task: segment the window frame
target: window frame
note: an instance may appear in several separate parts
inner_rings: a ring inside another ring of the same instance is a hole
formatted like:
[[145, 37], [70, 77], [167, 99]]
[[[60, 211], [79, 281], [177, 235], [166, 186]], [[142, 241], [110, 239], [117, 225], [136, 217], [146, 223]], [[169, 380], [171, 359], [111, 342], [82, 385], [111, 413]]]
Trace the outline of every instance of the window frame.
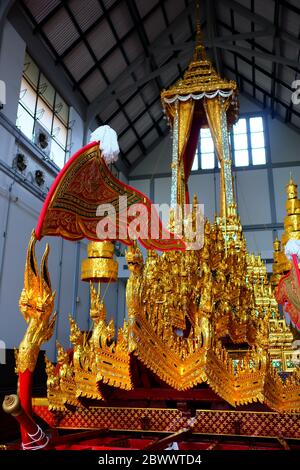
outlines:
[[[235, 170], [245, 169], [260, 168], [265, 168], [270, 161], [270, 155], [269, 134], [267, 117], [265, 112], [252, 112], [242, 113], [238, 119], [246, 119], [247, 148], [249, 157], [249, 165], [235, 165], [235, 158], [234, 137], [233, 128], [230, 130], [229, 139], [231, 149], [232, 161], [232, 168]], [[266, 159], [265, 163], [257, 164], [253, 164], [252, 147], [251, 138], [250, 123], [250, 119], [254, 117], [258, 117], [262, 118], [263, 125], [264, 143], [264, 147], [260, 147], [265, 149], [265, 155]], [[197, 169], [191, 171], [191, 174], [195, 174], [203, 172], [213, 172], [219, 170], [218, 159], [216, 152], [215, 152], [215, 163], [214, 168], [206, 169], [208, 168], [202, 168], [201, 161], [201, 137], [199, 131], [199, 137], [195, 154], [195, 159], [197, 156], [198, 163]]]
[[[71, 127], [70, 126], [70, 106], [52, 84], [48, 79], [41, 69], [32, 58], [27, 50], [24, 60], [26, 61], [26, 56], [28, 56], [37, 69], [38, 73], [37, 84], [35, 85], [26, 74], [25, 63], [24, 61], [24, 70], [23, 68], [21, 87], [23, 80], [31, 87], [35, 94], [35, 101], [34, 112], [26, 108], [26, 107], [22, 102], [20, 96], [18, 102], [18, 111], [20, 107], [33, 118], [33, 125], [31, 137], [27, 136], [18, 125], [19, 114], [17, 110], [16, 126], [23, 135], [27, 138], [35, 145], [33, 140], [36, 124], [39, 123], [48, 133], [57, 146], [59, 146], [64, 153], [64, 164], [60, 167], [53, 156], [51, 156], [51, 151], [49, 158], [60, 170], [64, 165], [66, 163], [68, 150], [68, 144], [70, 136]], [[42, 74], [53, 88], [54, 92], [53, 102], [52, 106], [47, 102], [40, 90]], [[42, 103], [51, 113], [51, 126], [50, 130], [42, 123], [37, 115], [38, 109], [38, 103], [40, 99]], [[60, 123], [66, 131], [66, 138], [64, 146], [53, 134], [55, 118], [59, 120]], [[67, 123], [64, 122], [55, 109], [57, 96], [61, 97], [67, 107]]]

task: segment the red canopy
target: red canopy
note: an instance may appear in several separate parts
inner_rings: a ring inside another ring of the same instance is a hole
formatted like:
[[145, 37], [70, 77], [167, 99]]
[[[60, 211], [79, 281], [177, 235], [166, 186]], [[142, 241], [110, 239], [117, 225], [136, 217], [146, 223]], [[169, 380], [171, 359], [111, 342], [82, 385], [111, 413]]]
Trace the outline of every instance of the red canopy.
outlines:
[[[36, 236], [38, 240], [45, 236], [59, 236], [71, 240], [79, 240], [85, 238], [96, 241], [101, 241], [96, 231], [98, 223], [102, 217], [96, 215], [99, 205], [110, 204], [114, 207], [116, 215], [116, 239], [128, 245], [134, 243], [128, 233], [128, 227], [133, 218], [125, 217], [126, 211], [120, 211], [119, 204], [119, 196], [127, 196], [127, 208], [135, 204], [142, 204], [147, 210], [147, 231], [148, 237], [139, 238], [140, 242], [148, 249], [155, 249], [163, 251], [170, 250], [185, 250], [185, 243], [181, 239], [164, 228], [152, 203], [144, 194], [125, 184], [113, 176], [101, 155], [98, 142], [92, 142], [81, 149], [68, 161], [56, 178], [49, 192], [42, 209], [36, 228]], [[150, 227], [156, 226], [157, 236], [153, 236]]]

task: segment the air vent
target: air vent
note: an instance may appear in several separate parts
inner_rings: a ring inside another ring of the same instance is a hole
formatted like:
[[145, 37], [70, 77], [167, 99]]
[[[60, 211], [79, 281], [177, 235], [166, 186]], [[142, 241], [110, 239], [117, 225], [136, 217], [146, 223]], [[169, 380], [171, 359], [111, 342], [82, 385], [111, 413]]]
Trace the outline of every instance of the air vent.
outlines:
[[17, 153], [13, 161], [13, 168], [14, 168], [21, 172], [24, 172], [27, 167], [27, 161], [25, 155], [22, 153]]
[[34, 141], [35, 145], [45, 153], [45, 155], [50, 156], [51, 146], [51, 136], [47, 130], [39, 123], [37, 122], [35, 125], [34, 137]]
[[45, 182], [44, 175], [43, 171], [41, 170], [36, 170], [35, 173], [35, 181], [37, 185], [41, 187], [42, 186], [43, 186]]

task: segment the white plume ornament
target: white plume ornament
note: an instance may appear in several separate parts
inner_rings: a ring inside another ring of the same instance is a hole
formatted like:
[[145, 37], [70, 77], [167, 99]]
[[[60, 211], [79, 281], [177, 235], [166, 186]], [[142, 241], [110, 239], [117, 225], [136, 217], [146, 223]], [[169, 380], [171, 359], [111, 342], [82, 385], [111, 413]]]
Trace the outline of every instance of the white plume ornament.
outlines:
[[117, 134], [109, 125], [105, 125], [99, 127], [91, 133], [90, 142], [96, 141], [100, 141], [100, 147], [103, 156], [107, 164], [113, 163], [113, 162], [117, 161], [120, 150], [119, 149]]
[[292, 239], [288, 241], [285, 247], [285, 253], [286, 257], [290, 260], [292, 260], [292, 254], [295, 254], [297, 257], [299, 263], [300, 259], [300, 240], [299, 240]]

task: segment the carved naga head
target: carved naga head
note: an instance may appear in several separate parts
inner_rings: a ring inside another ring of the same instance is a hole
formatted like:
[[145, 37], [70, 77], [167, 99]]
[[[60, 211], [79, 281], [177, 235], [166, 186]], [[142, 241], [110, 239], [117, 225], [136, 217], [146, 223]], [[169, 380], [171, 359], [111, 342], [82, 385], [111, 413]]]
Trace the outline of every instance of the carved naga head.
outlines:
[[24, 286], [19, 301], [19, 308], [24, 318], [28, 323], [30, 319], [35, 319], [43, 321], [49, 320], [54, 307], [55, 292], [52, 292], [50, 278], [48, 270], [48, 264], [49, 246], [47, 243], [41, 262], [41, 268], [39, 274], [35, 251], [36, 238], [35, 233], [33, 230], [28, 247], [24, 275]]

